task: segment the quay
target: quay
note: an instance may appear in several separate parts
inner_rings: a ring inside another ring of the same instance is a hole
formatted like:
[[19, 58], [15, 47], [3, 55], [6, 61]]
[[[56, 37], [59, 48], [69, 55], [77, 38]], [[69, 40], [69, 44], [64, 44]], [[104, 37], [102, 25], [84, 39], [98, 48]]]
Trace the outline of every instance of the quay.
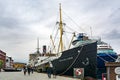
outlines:
[[0, 80], [81, 80], [79, 79], [73, 78], [61, 76], [56, 76], [56, 78], [52, 78], [54, 77], [52, 75], [51, 78], [48, 78], [47, 74], [43, 73], [39, 73], [35, 72], [33, 74], [27, 75], [29, 74], [24, 75], [23, 71], [19, 72], [0, 72]]

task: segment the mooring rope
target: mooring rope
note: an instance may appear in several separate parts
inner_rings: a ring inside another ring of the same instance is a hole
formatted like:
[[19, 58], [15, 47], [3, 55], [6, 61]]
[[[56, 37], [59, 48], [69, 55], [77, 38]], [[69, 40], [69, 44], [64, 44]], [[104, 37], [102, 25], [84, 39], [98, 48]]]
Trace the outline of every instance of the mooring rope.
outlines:
[[79, 56], [82, 50], [84, 45], [83, 44], [80, 50], [81, 51], [77, 53], [79, 53], [70, 66], [63, 72], [57, 75], [61, 75], [68, 71], [72, 66], [75, 62]]

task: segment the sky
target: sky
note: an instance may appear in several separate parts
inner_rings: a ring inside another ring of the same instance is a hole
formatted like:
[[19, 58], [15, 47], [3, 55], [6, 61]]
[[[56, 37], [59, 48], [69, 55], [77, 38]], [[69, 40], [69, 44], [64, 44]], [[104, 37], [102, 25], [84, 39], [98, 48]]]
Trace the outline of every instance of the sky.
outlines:
[[[52, 34], [56, 21], [59, 21], [59, 3], [63, 4], [62, 5], [62, 11], [63, 17], [68, 16], [62, 19], [64, 23], [72, 28], [77, 31], [82, 31], [90, 35], [99, 37], [104, 41], [111, 45], [114, 50], [118, 54], [120, 54], [120, 45], [119, 47], [120, 39], [120, 0], [0, 0], [0, 50], [4, 51], [7, 55], [8, 56], [12, 57], [15, 62], [28, 62], [30, 52], [31, 53], [32, 53], [36, 52], [37, 44], [37, 38], [39, 37], [40, 50], [41, 50], [43, 45], [48, 45], [50, 42], [50, 35]], [[74, 22], [70, 22], [70, 24], [68, 18], [69, 18]], [[73, 23], [75, 23], [74, 27]]]

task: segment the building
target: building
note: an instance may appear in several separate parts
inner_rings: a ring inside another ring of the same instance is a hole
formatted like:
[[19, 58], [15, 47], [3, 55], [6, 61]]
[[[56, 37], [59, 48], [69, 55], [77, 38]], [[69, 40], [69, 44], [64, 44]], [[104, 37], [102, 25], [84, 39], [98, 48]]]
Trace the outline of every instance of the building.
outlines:
[[12, 58], [13, 57], [10, 57], [6, 56], [6, 64], [5, 68], [13, 68], [13, 62], [14, 62]]
[[107, 69], [106, 78], [106, 80], [120, 80], [120, 62], [106, 62], [105, 65]]
[[27, 63], [15, 62], [13, 64], [13, 68], [20, 69], [22, 69], [26, 64]]
[[0, 59], [3, 63], [2, 68], [5, 68], [6, 60], [6, 53], [1, 50], [0, 51]]

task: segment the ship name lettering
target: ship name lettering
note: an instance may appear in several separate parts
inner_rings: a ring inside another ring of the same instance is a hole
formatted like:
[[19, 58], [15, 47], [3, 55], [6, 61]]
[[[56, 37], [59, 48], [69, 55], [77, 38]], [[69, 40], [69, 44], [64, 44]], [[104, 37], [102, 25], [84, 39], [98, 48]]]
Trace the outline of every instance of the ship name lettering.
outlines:
[[70, 58], [67, 58], [59, 60], [59, 62], [65, 61], [73, 59], [73, 57], [68, 57]]

